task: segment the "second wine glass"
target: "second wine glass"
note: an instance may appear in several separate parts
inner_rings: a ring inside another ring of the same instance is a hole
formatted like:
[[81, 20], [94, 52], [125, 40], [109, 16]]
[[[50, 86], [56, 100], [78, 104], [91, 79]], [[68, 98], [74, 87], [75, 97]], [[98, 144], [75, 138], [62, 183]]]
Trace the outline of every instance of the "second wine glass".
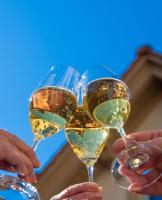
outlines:
[[94, 165], [97, 161], [106, 143], [107, 137], [108, 137], [109, 129], [104, 126], [103, 126], [91, 117], [83, 105], [79, 106], [78, 106], [75, 113], [71, 119], [66, 125], [65, 130], [68, 141], [71, 147], [74, 152], [82, 162], [86, 165], [88, 173], [89, 182], [93, 182], [94, 180], [93, 173], [94, 169]]
[[[75, 113], [72, 117], [70, 121], [66, 124], [65, 130], [67, 138], [68, 141], [71, 147], [74, 152], [82, 162], [86, 165], [88, 173], [88, 177], [90, 182], [94, 181], [93, 170], [94, 172], [94, 165], [97, 161], [102, 152], [104, 147], [106, 143], [109, 132], [109, 129], [92, 117], [92, 116], [84, 103], [84, 92], [87, 85], [88, 78], [87, 75], [88, 75], [86, 71], [82, 74], [79, 83], [77, 87], [79, 92], [78, 105]], [[96, 71], [92, 71], [92, 72], [91, 76], [93, 73], [97, 73]]]
[[[130, 110], [130, 93], [129, 89], [126, 84], [122, 81], [113, 77], [113, 75], [109, 69], [105, 66], [97, 66], [94, 68], [88, 68], [85, 74], [86, 74], [88, 82], [84, 90], [84, 104], [86, 108], [94, 119], [104, 126], [110, 128], [117, 129], [120, 135], [123, 139], [125, 144], [124, 150], [117, 155], [117, 159], [113, 163], [111, 171], [115, 179], [119, 184], [122, 188], [128, 189], [135, 185], [140, 189], [146, 187], [155, 182], [161, 177], [161, 170], [156, 168], [154, 162], [155, 158], [152, 153], [155, 152], [159, 155], [161, 155], [161, 151], [153, 146], [149, 141], [144, 143], [134, 141], [134, 140], [127, 136], [123, 127], [129, 116]], [[96, 71], [96, 73], [93, 72]]]

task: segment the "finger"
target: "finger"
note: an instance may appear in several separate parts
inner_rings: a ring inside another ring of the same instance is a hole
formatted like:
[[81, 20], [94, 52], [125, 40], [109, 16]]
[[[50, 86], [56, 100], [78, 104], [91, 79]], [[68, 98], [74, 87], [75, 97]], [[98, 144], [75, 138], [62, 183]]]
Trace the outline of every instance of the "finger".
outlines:
[[32, 175], [20, 175], [18, 174], [19, 179], [26, 182], [33, 184], [36, 184], [37, 182], [38, 181], [34, 179], [37, 179], [30, 176]]
[[5, 161], [0, 161], [0, 169], [3, 170], [15, 173], [17, 172], [17, 170], [7, 162]]
[[34, 173], [33, 166], [31, 160], [24, 154], [20, 152], [21, 156], [25, 163], [29, 173], [27, 174], [27, 178], [31, 179], [30, 180], [29, 182], [33, 183], [37, 183], [36, 177]]
[[58, 197], [65, 198], [70, 197], [76, 194], [84, 192], [93, 192], [98, 190], [99, 188], [99, 187], [96, 183], [92, 183], [86, 182], [84, 183], [76, 184], [69, 187], [63, 191], [58, 195], [57, 194], [58, 198], [60, 198]]
[[84, 193], [80, 193], [70, 197], [71, 198], [67, 197], [69, 198], [64, 198], [64, 200], [70, 200], [68, 199], [73, 200], [91, 200], [98, 199], [102, 199], [103, 195], [102, 192], [82, 192]]
[[20, 180], [25, 182], [32, 183], [31, 179], [28, 175], [24, 175], [24, 176], [18, 174], [18, 176]]
[[162, 137], [157, 137], [159, 138], [155, 138], [150, 141], [147, 146], [152, 148], [157, 155], [158, 155], [162, 154]]
[[140, 194], [153, 195], [160, 196], [162, 195], [162, 191], [161, 188], [162, 182], [158, 181], [154, 183], [147, 187], [143, 188], [139, 188], [138, 185], [135, 184], [131, 186], [130, 191], [135, 192]]
[[122, 167], [119, 169], [119, 173], [130, 182], [130, 185], [138, 183], [138, 187], [146, 184], [147, 182], [146, 178], [139, 174], [135, 171], [127, 169], [127, 168]]
[[36, 178], [33, 171], [33, 166], [30, 160], [26, 155], [19, 151], [13, 146], [10, 144], [5, 150], [5, 162], [9, 163], [10, 165], [11, 166], [16, 170], [19, 175], [27, 176], [29, 177], [28, 181], [30, 182], [34, 182], [34, 183], [36, 182]]
[[158, 158], [157, 164], [157, 168], [162, 170], [162, 158]]
[[128, 191], [143, 191], [144, 188], [148, 188], [150, 184], [151, 185], [155, 183], [154, 182], [158, 181], [158, 179], [160, 179], [161, 174], [159, 170], [155, 169], [150, 169], [148, 172], [146, 171], [143, 173], [137, 176], [138, 175], [134, 176], [130, 177], [130, 176], [128, 177], [131, 182], [132, 183], [128, 189], [130, 190]]
[[22, 156], [18, 151], [18, 150], [15, 149], [15, 147], [10, 146], [10, 148], [8, 148], [5, 150], [5, 154], [4, 161], [8, 163], [13, 167], [15, 168], [18, 173], [23, 174], [29, 174], [29, 171], [27, 167], [23, 157]]
[[112, 148], [115, 154], [119, 154], [121, 151], [125, 149], [125, 144], [124, 140], [120, 138], [121, 139], [116, 140], [112, 146]]
[[145, 162], [141, 165], [137, 166], [139, 167], [131, 168], [125, 161], [125, 163], [120, 165], [119, 172], [122, 176], [126, 176], [129, 181], [134, 184], [137, 183], [141, 188], [141, 185], [147, 185], [151, 183], [156, 179], [157, 180], [161, 175], [161, 169], [158, 169], [157, 161], [155, 157], [153, 156], [154, 157], [149, 156], [151, 157]]
[[151, 140], [155, 138], [162, 137], [162, 129], [157, 129], [159, 130], [155, 130], [143, 131], [130, 134], [129, 137], [135, 140], [136, 141], [146, 141]]
[[40, 163], [37, 157], [36, 156], [36, 155], [33, 149], [31, 148], [16, 136], [16, 135], [11, 134], [10, 133], [9, 138], [11, 141], [12, 143], [13, 141], [16, 147], [17, 148], [21, 151], [27, 155], [32, 162], [34, 167], [38, 168], [40, 165]]
[[[162, 129], [158, 130], [156, 130], [148, 131], [138, 132], [130, 134], [129, 135], [130, 141], [130, 143], [132, 139], [133, 140], [137, 142], [143, 142], [155, 139], [155, 138], [159, 138], [162, 137]], [[120, 138], [121, 139], [119, 139], [116, 141], [114, 143], [112, 147], [114, 152], [117, 154], [121, 152], [124, 148], [125, 150], [125, 142], [124, 140]], [[160, 142], [160, 140], [158, 144], [162, 144]], [[128, 141], [129, 143], [129, 140]]]

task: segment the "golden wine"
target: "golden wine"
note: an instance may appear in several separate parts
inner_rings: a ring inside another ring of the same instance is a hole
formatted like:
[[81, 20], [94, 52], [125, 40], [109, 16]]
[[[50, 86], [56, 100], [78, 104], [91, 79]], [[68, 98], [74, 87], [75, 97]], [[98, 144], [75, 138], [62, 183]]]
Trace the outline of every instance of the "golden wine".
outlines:
[[84, 98], [84, 104], [87, 109], [90, 113], [96, 120], [104, 125], [109, 127], [111, 128], [115, 128], [122, 127], [128, 118], [130, 112], [129, 95], [129, 90], [125, 83], [122, 82], [118, 80], [114, 79], [104, 78], [106, 79], [98, 79], [88, 84], [86, 90]]
[[65, 89], [56, 87], [45, 87], [40, 89], [33, 93], [33, 94], [30, 101], [30, 124], [36, 140], [40, 140], [42, 139], [50, 136], [64, 128], [66, 122], [70, 120], [76, 109], [77, 104], [75, 95], [71, 92]]
[[96, 162], [102, 151], [106, 143], [107, 138], [109, 130], [93, 119], [91, 117], [87, 111], [82, 107], [79, 107], [76, 111], [76, 112], [70, 122], [66, 124], [65, 130], [68, 141], [69, 142], [71, 147], [80, 160], [87, 166], [93, 166], [95, 162]]
[[105, 125], [109, 126], [111, 128], [116, 128], [123, 127], [125, 122], [128, 118], [130, 109], [130, 105], [128, 101], [124, 99], [113, 99], [104, 102], [100, 104], [94, 109], [93, 114], [96, 120], [97, 120]]

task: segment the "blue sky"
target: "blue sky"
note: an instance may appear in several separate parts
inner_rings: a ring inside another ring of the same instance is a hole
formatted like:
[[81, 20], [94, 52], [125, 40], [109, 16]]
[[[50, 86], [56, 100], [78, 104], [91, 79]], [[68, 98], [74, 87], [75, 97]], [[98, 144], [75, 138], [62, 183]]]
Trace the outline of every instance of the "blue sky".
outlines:
[[[30, 95], [35, 88], [53, 64], [70, 64], [76, 66], [95, 64], [105, 64], [112, 68], [119, 76], [124, 72], [135, 57], [135, 51], [144, 44], [150, 44], [157, 52], [162, 52], [162, 14], [161, 10], [162, 4], [162, 0], [138, 0], [134, 1], [126, 0], [123, 1], [119, 0], [60, 0], [33, 1], [21, 0], [0, 0], [0, 89], [1, 93], [0, 104], [1, 115], [0, 116], [0, 127], [5, 128], [14, 133], [30, 145], [32, 144], [33, 137], [31, 131], [28, 119], [28, 102]], [[38, 148], [37, 153], [43, 167], [55, 153], [65, 142], [64, 134], [62, 133], [42, 142]]]

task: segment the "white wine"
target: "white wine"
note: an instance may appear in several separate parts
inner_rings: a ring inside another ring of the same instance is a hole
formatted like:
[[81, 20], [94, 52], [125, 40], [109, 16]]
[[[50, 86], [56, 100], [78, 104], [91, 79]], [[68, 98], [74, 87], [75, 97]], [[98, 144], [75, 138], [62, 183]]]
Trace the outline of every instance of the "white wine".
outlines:
[[39, 109], [32, 109], [30, 112], [30, 122], [32, 129], [32, 133], [33, 131], [36, 140], [40, 140], [49, 137], [55, 133], [59, 132], [65, 125], [66, 121], [65, 119], [58, 115], [53, 113], [51, 113], [47, 111], [42, 111]]
[[130, 95], [129, 90], [125, 83], [122, 82], [116, 79], [105, 78], [103, 79], [98, 79], [89, 83], [86, 88], [86, 90], [84, 98], [84, 105], [89, 112], [96, 120], [104, 125], [109, 127], [112, 128], [116, 128], [123, 127], [124, 124], [128, 118], [130, 112], [129, 95]]
[[94, 114], [95, 119], [111, 128], [115, 128], [118, 129], [119, 127], [123, 127], [125, 122], [128, 118], [130, 110], [130, 105], [128, 101], [129, 100], [121, 99], [111, 99], [113, 100], [109, 100], [105, 101], [97, 106], [96, 107], [93, 111], [93, 116]]
[[67, 121], [69, 121], [76, 109], [77, 104], [75, 95], [66, 89], [54, 87], [46, 87], [40, 89], [33, 93], [33, 94], [30, 101], [30, 124], [36, 140], [40, 140], [44, 138], [48, 137], [58, 132], [62, 129], [63, 129]]
[[87, 166], [93, 166], [95, 162], [96, 162], [102, 151], [106, 143], [107, 138], [109, 130], [103, 126], [93, 119], [91, 117], [88, 113], [83, 107], [79, 107], [76, 111], [76, 112], [72, 119], [69, 123], [66, 124], [65, 130], [68, 141], [69, 142], [71, 147], [80, 160]]

